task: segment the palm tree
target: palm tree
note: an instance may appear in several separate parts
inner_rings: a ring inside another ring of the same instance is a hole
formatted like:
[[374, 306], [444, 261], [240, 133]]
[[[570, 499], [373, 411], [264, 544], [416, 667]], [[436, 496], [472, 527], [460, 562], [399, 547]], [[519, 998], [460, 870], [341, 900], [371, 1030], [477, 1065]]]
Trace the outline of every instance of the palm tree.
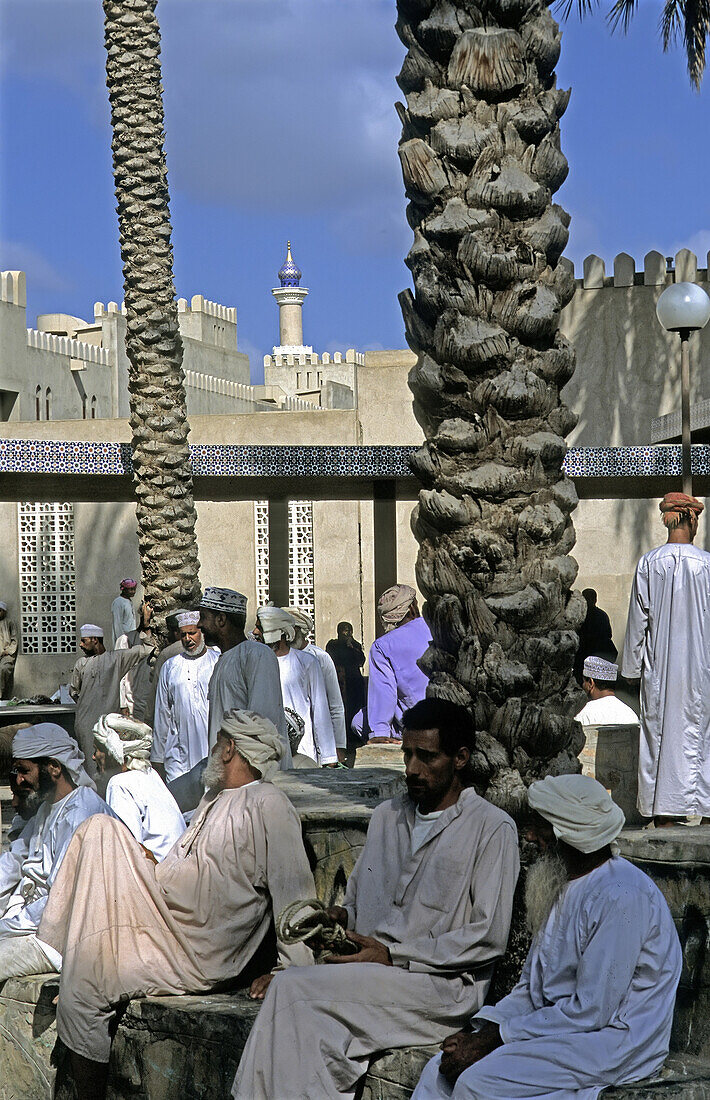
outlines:
[[125, 293], [133, 468], [140, 557], [146, 596], [155, 609], [156, 627], [160, 632], [166, 611], [178, 605], [193, 606], [199, 599], [199, 562], [195, 531], [196, 515], [193, 499], [181, 342], [173, 282], [171, 232], [164, 140], [159, 28], [155, 15], [156, 0], [104, 0], [107, 77], [113, 130], [112, 149]]
[[570, 94], [557, 89], [554, 72], [560, 49], [560, 32], [544, 0], [398, 0], [398, 34], [408, 50], [398, 81], [408, 105], [397, 104], [403, 131], [399, 149], [414, 243], [407, 259], [416, 291], [400, 294], [408, 341], [418, 358], [410, 376], [415, 412], [428, 440], [412, 460], [422, 485], [412, 524], [419, 543], [417, 574], [434, 640], [422, 663], [430, 678], [429, 692], [467, 705], [475, 715], [479, 736], [474, 761], [477, 782], [491, 800], [516, 813], [526, 801], [526, 785], [545, 773], [576, 772], [583, 735], [572, 717], [581, 702], [571, 671], [585, 608], [581, 594], [571, 592], [578, 568], [570, 553], [575, 541], [571, 513], [578, 501], [572, 482], [561, 472], [566, 436], [577, 420], [559, 396], [575, 368], [574, 350], [558, 332], [559, 313], [575, 292], [569, 268], [559, 262], [568, 238], [569, 215], [550, 198], [567, 176], [567, 162], [560, 149], [559, 123]]
[[[686, 52], [688, 73], [692, 84], [699, 90], [706, 66], [706, 47], [710, 29], [710, 0], [665, 0], [660, 19], [660, 29], [664, 52], [681, 39]], [[638, 7], [638, 0], [615, 0], [608, 13], [608, 19], [613, 29], [620, 26], [624, 31], [628, 29]], [[561, 0], [559, 8], [566, 19], [575, 7], [581, 16], [589, 13], [599, 5], [599, 0]]]

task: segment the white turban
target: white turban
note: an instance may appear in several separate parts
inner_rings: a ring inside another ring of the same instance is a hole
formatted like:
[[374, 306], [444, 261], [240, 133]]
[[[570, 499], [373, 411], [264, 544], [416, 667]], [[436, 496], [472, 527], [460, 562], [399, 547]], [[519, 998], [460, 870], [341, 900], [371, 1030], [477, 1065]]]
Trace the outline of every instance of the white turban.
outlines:
[[63, 765], [77, 786], [88, 786], [95, 790], [95, 784], [83, 767], [85, 758], [74, 739], [61, 727], [55, 723], [45, 722], [19, 729], [12, 741], [12, 754], [14, 759], [36, 760], [42, 758], [53, 759]]
[[199, 610], [195, 611], [182, 610], [174, 614], [179, 627], [191, 626], [195, 626], [199, 624], [200, 616]]
[[598, 781], [588, 776], [574, 775], [549, 776], [530, 785], [528, 792], [529, 805], [552, 825], [555, 836], [579, 851], [586, 854], [594, 852], [613, 842], [621, 831], [625, 823], [625, 816], [620, 807], [615, 804], [606, 790]]
[[7, 611], [8, 607], [5, 601], [1, 600], [0, 601], [0, 610], [4, 610]]
[[398, 626], [409, 610], [416, 597], [416, 591], [409, 585], [397, 584], [386, 590], [380, 597], [377, 606], [386, 633]]
[[80, 638], [87, 638], [92, 637], [103, 638], [104, 634], [103, 628], [95, 624], [88, 623], [81, 626], [80, 631]]
[[100, 717], [93, 729], [94, 738], [117, 763], [125, 764], [128, 770], [150, 771], [150, 754], [153, 736], [151, 727], [144, 723], [124, 716], [118, 713], [110, 713]]
[[284, 634], [287, 641], [292, 642], [295, 637], [295, 621], [292, 615], [283, 609], [270, 605], [266, 605], [257, 609], [257, 617], [260, 621], [265, 643], [270, 644], [279, 641]]
[[263, 780], [269, 780], [278, 769], [278, 763], [283, 754], [283, 743], [274, 724], [268, 719], [254, 712], [245, 710], [231, 710], [225, 714], [219, 730], [232, 740], [238, 753], [256, 770], [260, 773]]
[[302, 610], [290, 606], [284, 610], [294, 619], [296, 627], [303, 633], [307, 635], [313, 631], [314, 627], [313, 620]]

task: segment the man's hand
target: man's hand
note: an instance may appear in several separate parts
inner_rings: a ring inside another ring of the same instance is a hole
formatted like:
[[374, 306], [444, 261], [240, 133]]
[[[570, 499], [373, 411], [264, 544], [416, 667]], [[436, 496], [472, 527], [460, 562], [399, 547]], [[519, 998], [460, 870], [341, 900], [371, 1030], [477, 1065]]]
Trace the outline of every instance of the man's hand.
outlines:
[[347, 928], [348, 920], [348, 910], [341, 906], [332, 906], [326, 910], [327, 916], [335, 923], [340, 925], [344, 928]]
[[144, 627], [148, 629], [153, 612], [153, 608], [145, 599], [141, 605], [140, 613], [141, 615], [141, 621]]
[[498, 1025], [488, 1022], [480, 1031], [473, 1033], [462, 1031], [447, 1037], [442, 1044], [442, 1054], [440, 1071], [450, 1085], [454, 1085], [461, 1073], [502, 1044]]
[[348, 938], [361, 948], [356, 954], [340, 956], [331, 956], [325, 959], [325, 963], [377, 963], [387, 966], [393, 966], [388, 948], [381, 942], [371, 937], [362, 936], [355, 932], [347, 932]]
[[375, 737], [370, 737], [367, 744], [401, 744], [398, 738], [391, 737], [384, 737], [379, 736]]
[[275, 975], [272, 973], [267, 973], [253, 980], [249, 990], [249, 997], [253, 999], [263, 1000], [271, 982]]

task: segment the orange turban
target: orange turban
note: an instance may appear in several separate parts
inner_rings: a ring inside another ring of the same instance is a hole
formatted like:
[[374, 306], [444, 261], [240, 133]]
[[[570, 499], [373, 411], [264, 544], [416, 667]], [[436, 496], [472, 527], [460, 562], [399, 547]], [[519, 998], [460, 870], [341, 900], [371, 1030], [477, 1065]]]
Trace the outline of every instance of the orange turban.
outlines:
[[680, 492], [672, 492], [666, 494], [658, 506], [662, 514], [662, 522], [671, 531], [680, 524], [685, 517], [689, 518], [693, 516], [697, 518], [704, 509], [704, 504], [696, 498]]

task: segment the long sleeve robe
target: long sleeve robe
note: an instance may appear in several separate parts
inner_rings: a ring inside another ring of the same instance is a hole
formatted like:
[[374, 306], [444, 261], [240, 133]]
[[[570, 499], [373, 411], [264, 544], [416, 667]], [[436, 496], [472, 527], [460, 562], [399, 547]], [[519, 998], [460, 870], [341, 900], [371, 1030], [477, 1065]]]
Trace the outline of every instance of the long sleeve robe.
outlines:
[[312, 643], [308, 643], [305, 647], [305, 651], [310, 653], [318, 660], [325, 686], [327, 699], [336, 748], [346, 749], [347, 744], [345, 713], [345, 708], [337, 671], [333, 660], [326, 651]]
[[119, 595], [113, 601], [111, 607], [112, 635], [112, 642], [114, 649], [119, 638], [124, 634], [128, 634], [136, 628], [136, 614], [132, 602], [124, 596]]
[[80, 786], [56, 803], [43, 802], [35, 816], [29, 821], [20, 835], [8, 851], [0, 855], [0, 937], [32, 934], [36, 933], [50, 890], [75, 831], [83, 821], [95, 814], [111, 814], [111, 810], [90, 786]]
[[280, 762], [281, 770], [291, 769], [292, 760], [283, 707], [278, 661], [271, 649], [262, 643], [247, 639], [222, 654], [214, 667], [208, 690], [209, 704], [209, 749], [214, 746], [225, 713], [232, 709], [247, 709], [271, 720], [275, 725], [283, 743], [284, 751]]
[[406, 795], [379, 805], [373, 813], [364, 848], [349, 879], [345, 900], [349, 927], [387, 945], [394, 966], [371, 963], [332, 964], [311, 969], [295, 968], [274, 977], [245, 1049], [231, 1093], [238, 1100], [272, 1100], [289, 1097], [307, 1097], [311, 1100], [354, 1097], [358, 1078], [365, 1072], [370, 1056], [379, 1050], [441, 1041], [484, 1003], [494, 964], [505, 950], [519, 865], [517, 831], [510, 817], [468, 789], [435, 822], [421, 847], [412, 855], [413, 805]]
[[462, 1073], [453, 1092], [438, 1072], [439, 1055], [426, 1068], [412, 1100], [436, 1100], [454, 1095], [455, 1100], [520, 1100], [531, 1097], [559, 1100], [596, 1100], [604, 1087], [640, 1080], [659, 1070], [667, 1053], [681, 963], [680, 944], [668, 906], [657, 887], [643, 872], [617, 856], [581, 878], [569, 883], [554, 907], [543, 930], [535, 937], [520, 979], [513, 991], [496, 1005], [482, 1007], [476, 1018], [498, 1023], [504, 1045]]
[[127, 827], [136, 840], [154, 854], [160, 862], [185, 831], [185, 820], [174, 798], [156, 771], [150, 770], [129, 770], [112, 776], [106, 787], [106, 801], [110, 808]]
[[[57, 1034], [70, 1049], [93, 1060], [107, 1062], [110, 1051], [109, 1027], [116, 1005], [127, 997], [205, 992], [238, 975], [252, 959], [268, 931], [273, 916], [294, 899], [314, 897], [315, 886], [303, 844], [299, 817], [284, 794], [269, 783], [257, 782], [204, 797], [187, 831], [157, 866], [148, 860], [123, 824], [109, 819], [91, 821], [77, 831], [56, 881], [40, 927], [40, 938], [64, 956], [57, 1015]], [[308, 963], [313, 957], [305, 945], [278, 945], [281, 964]]]
[[208, 717], [209, 713], [208, 690], [211, 676], [220, 654], [216, 651], [207, 647], [200, 656], [192, 656], [184, 650], [165, 662], [160, 671], [156, 696], [153, 728], [154, 732], [151, 756], [151, 761], [163, 763], [168, 783], [188, 771], [208, 755]]
[[283, 705], [296, 711], [304, 721], [305, 729], [298, 751], [323, 765], [337, 761], [336, 745], [326, 690], [319, 662], [313, 654], [292, 648], [278, 659]]
[[95, 772], [92, 758], [93, 750], [93, 728], [101, 715], [118, 711], [120, 707], [120, 680], [127, 672], [145, 658], [151, 656], [154, 651], [154, 645], [146, 642], [126, 650], [107, 651], [102, 654], [78, 659], [72, 675], [71, 689], [77, 700], [75, 719], [75, 736], [85, 756], [85, 768], [92, 776]]
[[418, 666], [417, 661], [425, 652], [431, 640], [431, 633], [424, 619], [420, 616], [385, 634], [374, 642], [369, 652], [369, 672], [367, 714], [371, 737], [401, 737], [400, 724], [404, 711], [425, 697], [428, 679]]
[[647, 553], [638, 562], [632, 588], [622, 660], [622, 675], [634, 679], [640, 678], [641, 733], [639, 751], [638, 809], [643, 816], [710, 815], [710, 554], [690, 544], [666, 544]]

